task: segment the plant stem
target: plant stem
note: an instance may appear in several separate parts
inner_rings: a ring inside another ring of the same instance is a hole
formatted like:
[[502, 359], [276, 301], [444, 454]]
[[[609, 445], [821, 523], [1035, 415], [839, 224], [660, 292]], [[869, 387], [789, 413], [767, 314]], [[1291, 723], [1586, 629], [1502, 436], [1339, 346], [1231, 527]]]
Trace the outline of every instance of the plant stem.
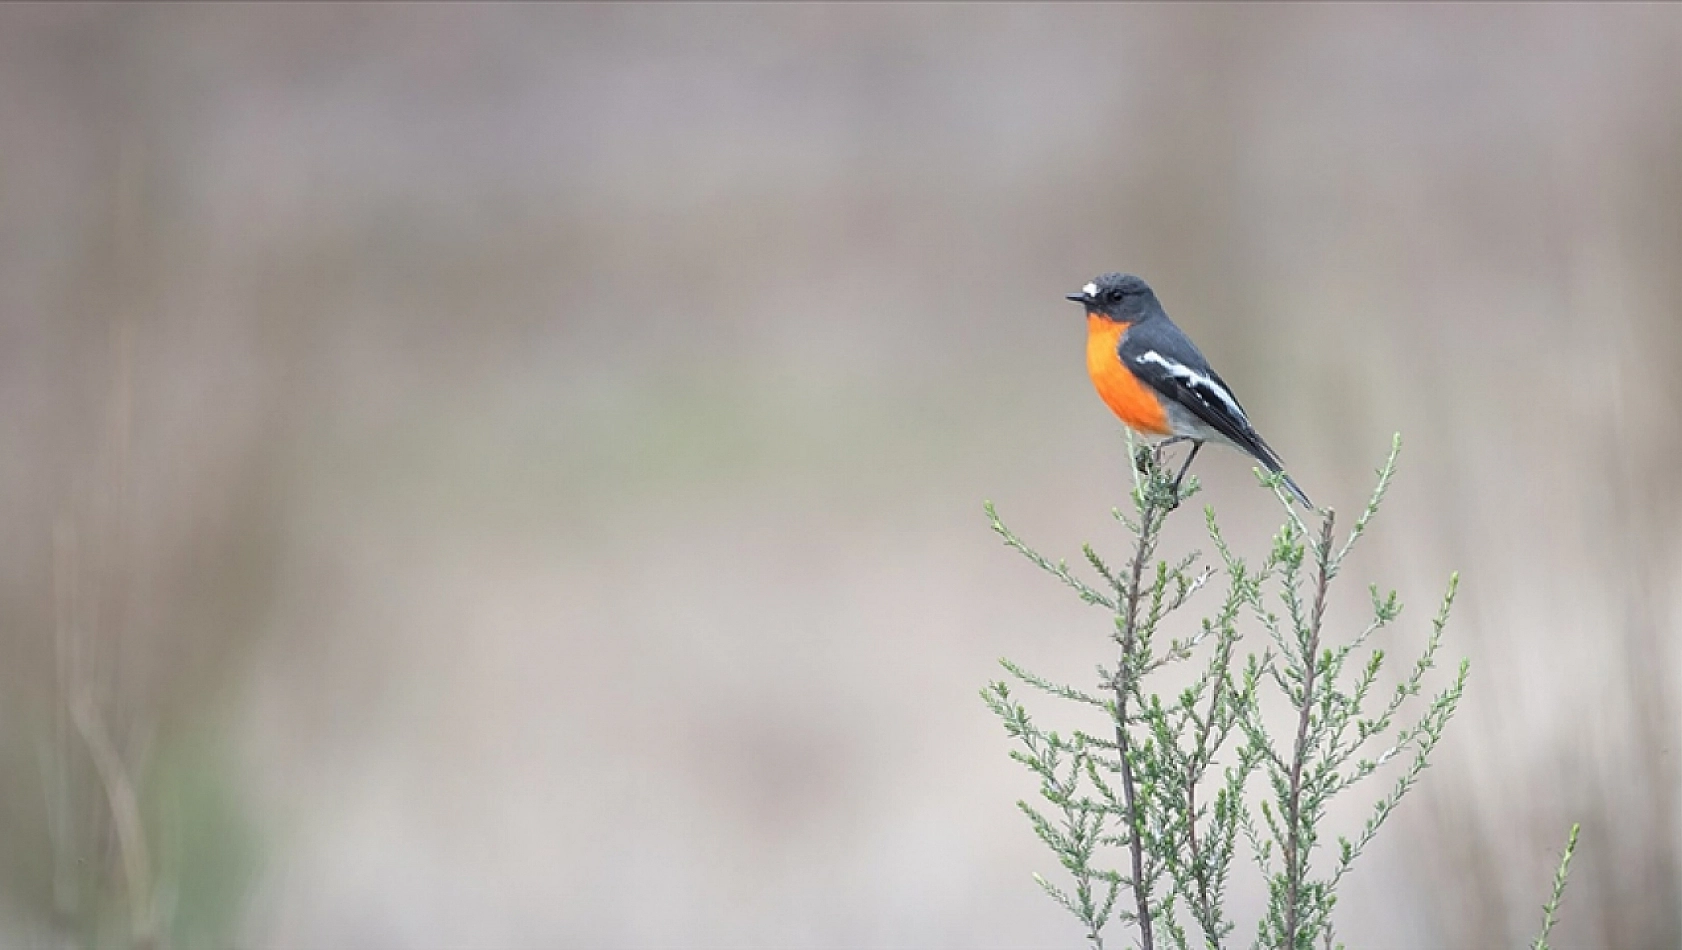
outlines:
[[1532, 945], [1532, 950], [1550, 950], [1549, 939], [1568, 878], [1569, 866], [1577, 844], [1580, 825], [1572, 824], [1566, 847], [1557, 870], [1550, 898], [1544, 906], [1544, 918], [1541, 933]]
[[72, 718], [85, 743], [96, 772], [106, 792], [121, 861], [129, 906], [130, 935], [134, 947], [149, 948], [157, 946], [157, 934], [152, 915], [154, 899], [150, 866], [138, 796], [121, 757], [88, 692], [84, 688], [70, 699]]
[[1135, 794], [1135, 783], [1129, 756], [1128, 736], [1124, 724], [1126, 720], [1126, 688], [1118, 679], [1116, 689], [1118, 704], [1116, 731], [1125, 804], [1129, 829], [1129, 842], [1131, 855], [1133, 887], [1137, 908], [1137, 919], [1141, 930], [1143, 950], [1153, 950], [1153, 933], [1148, 896], [1144, 883], [1144, 864], [1139, 817]]
[[[1132, 688], [1131, 668], [1137, 637], [1138, 611], [1142, 593], [1144, 566], [1151, 558], [1168, 509], [1160, 501], [1156, 483], [1161, 479], [1161, 451], [1159, 447], [1152, 455], [1149, 477], [1141, 488], [1139, 541], [1130, 567], [1127, 589], [1122, 592], [1123, 626], [1120, 657], [1113, 684], [1117, 702], [1116, 734], [1127, 823], [1137, 919], [1140, 928], [1142, 950], [1154, 950], [1154, 936], [1149, 897], [1144, 875], [1144, 853], [1141, 831], [1142, 823], [1137, 805], [1135, 779], [1131, 762], [1128, 730], [1128, 698]], [[1177, 503], [1178, 487], [1172, 489]]]
[[1198, 889], [1199, 910], [1207, 910], [1207, 887], [1200, 860], [1196, 823], [1196, 779], [1188, 779], [1186, 797], [1189, 857]]
[[1284, 857], [1287, 886], [1284, 923], [1285, 948], [1294, 950], [1298, 948], [1299, 906], [1303, 881], [1306, 875], [1306, 856], [1303, 852], [1301, 811], [1302, 773], [1308, 754], [1308, 735], [1315, 699], [1314, 693], [1320, 637], [1330, 576], [1331, 548], [1334, 514], [1328, 511], [1322, 521], [1319, 546], [1314, 549], [1316, 561], [1315, 597], [1302, 653], [1302, 661], [1305, 667], [1294, 748], [1289, 774], [1289, 793], [1286, 810], [1287, 834]]
[[1208, 752], [1209, 737], [1213, 731], [1223, 689], [1223, 680], [1217, 677], [1211, 686], [1208, 710], [1198, 735], [1193, 770], [1187, 777], [1186, 800], [1189, 857], [1197, 889], [1197, 910], [1212, 946], [1219, 947], [1219, 936], [1214, 931], [1215, 915], [1210, 912], [1208, 890], [1208, 868], [1204, 866], [1197, 835], [1196, 787], [1213, 756]]

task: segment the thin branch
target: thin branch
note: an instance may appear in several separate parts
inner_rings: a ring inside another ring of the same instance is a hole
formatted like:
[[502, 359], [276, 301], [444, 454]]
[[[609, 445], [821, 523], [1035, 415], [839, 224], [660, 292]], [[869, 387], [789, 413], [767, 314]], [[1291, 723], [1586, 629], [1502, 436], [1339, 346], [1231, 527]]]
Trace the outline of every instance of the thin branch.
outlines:
[[[1142, 950], [1154, 950], [1154, 939], [1148, 891], [1145, 885], [1142, 825], [1129, 746], [1127, 705], [1133, 685], [1130, 672], [1137, 636], [1144, 567], [1151, 558], [1167, 509], [1156, 501], [1155, 478], [1151, 478], [1135, 490], [1141, 511], [1138, 543], [1130, 564], [1127, 585], [1122, 594], [1121, 612], [1123, 621], [1120, 662], [1113, 681], [1117, 710], [1115, 722], [1116, 742], [1119, 754], [1132, 872], [1132, 882], [1137, 906], [1136, 919], [1140, 929]], [[1158, 457], [1151, 460], [1153, 467], [1161, 462]]]
[[1076, 591], [1083, 601], [1095, 605], [1101, 605], [1112, 610], [1117, 610], [1116, 602], [1072, 575], [1064, 562], [1053, 562], [1027, 546], [1000, 521], [992, 502], [984, 502], [984, 508], [990, 520], [992, 530], [1000, 536], [1008, 546], [1017, 551], [1041, 568], [1051, 574]]
[[1285, 948], [1295, 950], [1298, 946], [1301, 892], [1306, 873], [1306, 858], [1302, 836], [1302, 769], [1309, 755], [1309, 729], [1315, 704], [1314, 693], [1320, 638], [1330, 577], [1331, 561], [1330, 547], [1335, 514], [1328, 510], [1323, 517], [1318, 548], [1316, 552], [1317, 568], [1313, 603], [1302, 651], [1304, 671], [1296, 737], [1289, 775], [1289, 792], [1286, 804], [1286, 838], [1284, 855], [1286, 882], [1284, 917]]
[[1388, 490], [1394, 475], [1397, 460], [1401, 447], [1401, 436], [1398, 431], [1393, 436], [1391, 449], [1384, 464], [1377, 472], [1377, 482], [1367, 504], [1358, 518], [1348, 537], [1331, 562], [1331, 572], [1334, 576], [1350, 551], [1364, 533], [1370, 520], [1379, 508]]
[[1565, 849], [1556, 872], [1550, 899], [1544, 907], [1544, 919], [1541, 933], [1532, 945], [1532, 950], [1549, 950], [1548, 938], [1555, 923], [1557, 913], [1566, 884], [1570, 865], [1578, 839], [1580, 825], [1574, 823], [1571, 828]]

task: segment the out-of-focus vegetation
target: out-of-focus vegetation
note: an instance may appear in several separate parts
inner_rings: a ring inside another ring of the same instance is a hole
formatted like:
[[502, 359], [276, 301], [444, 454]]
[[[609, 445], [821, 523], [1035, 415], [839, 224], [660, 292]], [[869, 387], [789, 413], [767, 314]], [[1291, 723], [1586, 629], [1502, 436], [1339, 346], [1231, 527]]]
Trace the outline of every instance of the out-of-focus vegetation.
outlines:
[[[1561, 828], [1583, 821], [1557, 946], [1678, 946], [1678, 723], [1682, 309], [1682, 10], [1664, 6], [610, 5], [0, 6], [0, 896], [0, 945], [114, 945], [150, 928], [171, 945], [1039, 945], [1059, 923], [1020, 874], [1035, 854], [1007, 803], [1032, 791], [1007, 761], [972, 688], [1033, 635], [1047, 676], [1085, 667], [1079, 610], [998, 556], [972, 514], [988, 496], [1056, 550], [1084, 541], [1089, 515], [1126, 498], [1123, 441], [1082, 375], [1083, 325], [1061, 295], [1104, 269], [1145, 274], [1318, 501], [1351, 511], [1390, 432], [1408, 432], [1410, 465], [1348, 586], [1429, 590], [1453, 567], [1472, 579], [1456, 606], [1456, 636], [1479, 673], [1425, 785], [1344, 886], [1350, 945], [1518, 946], [1531, 937]], [[1240, 458], [1215, 454], [1197, 469], [1234, 545], [1260, 547], [1272, 517]]]

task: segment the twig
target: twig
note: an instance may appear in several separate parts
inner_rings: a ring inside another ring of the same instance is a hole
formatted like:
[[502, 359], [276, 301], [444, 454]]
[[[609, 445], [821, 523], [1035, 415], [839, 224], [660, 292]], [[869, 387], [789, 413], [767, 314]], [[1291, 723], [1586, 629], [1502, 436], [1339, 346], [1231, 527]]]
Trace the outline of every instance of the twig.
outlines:
[[1556, 921], [1556, 917], [1566, 884], [1570, 865], [1578, 839], [1580, 825], [1574, 823], [1571, 828], [1565, 849], [1556, 872], [1550, 899], [1544, 906], [1544, 919], [1541, 933], [1532, 945], [1532, 950], [1549, 950], [1548, 938]]
[[1335, 514], [1328, 510], [1322, 521], [1319, 544], [1316, 550], [1317, 570], [1314, 599], [1305, 642], [1302, 648], [1304, 671], [1295, 744], [1289, 774], [1289, 791], [1285, 815], [1287, 832], [1284, 857], [1287, 887], [1284, 921], [1285, 948], [1298, 950], [1299, 905], [1303, 880], [1306, 875], [1306, 856], [1302, 853], [1301, 818], [1302, 770], [1308, 754], [1308, 733], [1315, 701], [1314, 693], [1320, 637], [1330, 576], [1332, 532]]
[[1128, 835], [1137, 920], [1140, 929], [1142, 950], [1154, 950], [1154, 935], [1149, 894], [1145, 879], [1141, 816], [1137, 803], [1136, 782], [1129, 753], [1128, 718], [1128, 699], [1134, 685], [1132, 677], [1145, 566], [1151, 559], [1167, 513], [1179, 504], [1180, 492], [1178, 485], [1169, 487], [1170, 497], [1164, 501], [1159, 491], [1161, 451], [1160, 446], [1146, 457], [1151, 468], [1150, 476], [1138, 481], [1136, 490], [1140, 505], [1140, 520], [1137, 545], [1130, 564], [1126, 587], [1121, 593], [1121, 613], [1123, 620], [1121, 655], [1113, 682], [1117, 706], [1115, 722], [1124, 805], [1127, 813]]

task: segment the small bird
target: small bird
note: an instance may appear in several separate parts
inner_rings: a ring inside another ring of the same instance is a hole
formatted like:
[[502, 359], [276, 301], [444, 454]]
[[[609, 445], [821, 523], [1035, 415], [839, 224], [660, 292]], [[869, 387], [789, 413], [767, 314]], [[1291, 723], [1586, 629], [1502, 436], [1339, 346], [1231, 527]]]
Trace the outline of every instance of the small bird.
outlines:
[[1179, 471], [1181, 479], [1206, 440], [1225, 443], [1249, 454], [1271, 472], [1281, 474], [1284, 484], [1306, 508], [1314, 509], [1308, 497], [1288, 475], [1277, 453], [1258, 435], [1238, 401], [1197, 348], [1169, 318], [1151, 288], [1138, 276], [1113, 273], [1101, 276], [1066, 298], [1085, 306], [1088, 320], [1087, 365], [1098, 394], [1123, 423], [1147, 438], [1161, 440], [1162, 446], [1189, 440], [1193, 448]]

